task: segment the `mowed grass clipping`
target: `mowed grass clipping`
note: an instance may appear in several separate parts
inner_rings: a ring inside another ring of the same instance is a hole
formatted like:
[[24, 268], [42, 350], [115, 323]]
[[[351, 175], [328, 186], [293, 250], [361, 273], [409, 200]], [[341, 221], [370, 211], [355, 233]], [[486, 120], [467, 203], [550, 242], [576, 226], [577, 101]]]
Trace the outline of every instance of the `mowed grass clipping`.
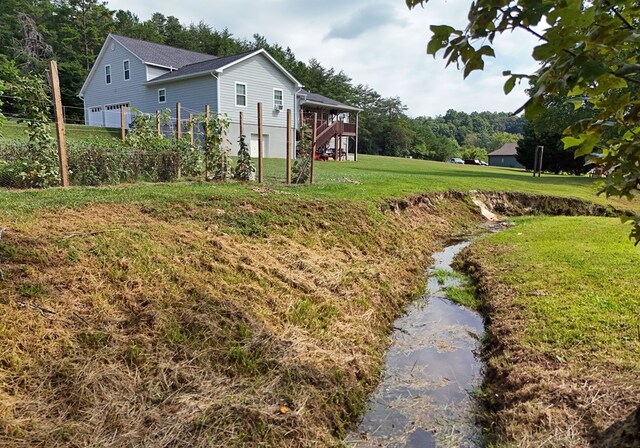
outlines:
[[316, 181], [314, 185], [285, 185], [285, 160], [265, 159], [265, 185], [230, 183], [181, 182], [170, 184], [138, 184], [99, 188], [52, 189], [41, 191], [18, 191], [0, 190], [0, 209], [12, 214], [32, 211], [40, 208], [80, 206], [93, 203], [126, 203], [166, 201], [173, 202], [188, 202], [205, 200], [213, 194], [231, 198], [251, 197], [266, 193], [265, 189], [304, 198], [316, 199], [379, 200], [385, 198], [396, 198], [414, 194], [452, 190], [461, 191], [478, 190], [501, 191], [516, 191], [528, 193], [579, 198], [624, 209], [640, 210], [640, 200], [630, 201], [612, 198], [608, 199], [597, 195], [596, 180], [587, 177], [544, 175], [540, 178], [534, 178], [526, 171], [514, 169], [452, 164], [439, 162], [376, 156], [360, 156], [358, 162], [316, 162]]
[[492, 335], [501, 351], [488, 361], [497, 381], [496, 389], [505, 408], [499, 412], [500, 431], [508, 443], [540, 444], [548, 438], [561, 446], [583, 446], [618, 419], [625, 417], [639, 405], [640, 389], [640, 250], [628, 240], [628, 228], [617, 219], [582, 217], [527, 217], [517, 219], [515, 228], [486, 237], [474, 244], [467, 255], [467, 264], [480, 268], [476, 272], [490, 314]]
[[424, 289], [424, 267], [441, 240], [474, 229], [479, 216], [467, 202], [443, 198], [398, 213], [378, 210], [365, 201], [309, 200], [257, 192], [245, 200], [211, 193], [203, 202], [158, 201], [144, 204], [115, 204], [33, 211], [12, 222], [0, 241], [0, 267], [4, 273], [0, 297], [0, 447], [66, 446], [108, 446], [273, 447], [338, 446], [348, 426], [358, 419], [378, 378], [394, 320], [409, 301]]

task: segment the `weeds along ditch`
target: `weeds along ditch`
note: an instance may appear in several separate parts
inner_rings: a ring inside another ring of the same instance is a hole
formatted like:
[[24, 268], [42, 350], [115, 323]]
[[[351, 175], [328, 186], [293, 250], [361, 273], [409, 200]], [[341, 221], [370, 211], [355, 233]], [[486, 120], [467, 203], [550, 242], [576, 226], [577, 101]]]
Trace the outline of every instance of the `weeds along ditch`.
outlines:
[[[4, 274], [0, 304], [1, 349], [0, 354], [0, 445], [13, 447], [69, 445], [278, 446], [339, 446], [350, 428], [364, 414], [369, 396], [378, 384], [395, 319], [424, 291], [424, 268], [430, 264], [430, 257], [453, 235], [470, 234], [483, 220], [468, 193], [436, 193], [383, 202], [301, 198], [264, 188], [252, 195], [226, 194], [217, 189], [183, 200], [161, 195], [124, 203], [86, 203], [12, 210], [0, 243], [0, 267]], [[503, 202], [514, 210], [567, 211], [595, 214], [611, 212], [582, 201], [504, 193]], [[484, 202], [499, 198], [491, 193], [477, 193]]]

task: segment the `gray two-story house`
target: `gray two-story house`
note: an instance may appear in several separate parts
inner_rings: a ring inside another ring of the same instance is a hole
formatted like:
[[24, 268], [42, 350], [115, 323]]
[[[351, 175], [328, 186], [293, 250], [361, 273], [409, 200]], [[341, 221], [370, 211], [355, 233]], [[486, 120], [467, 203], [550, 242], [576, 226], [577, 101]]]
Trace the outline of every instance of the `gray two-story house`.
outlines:
[[[286, 157], [286, 109], [293, 109], [296, 128], [299, 114], [298, 94], [303, 86], [263, 49], [226, 57], [218, 57], [111, 34], [107, 38], [79, 94], [85, 104], [85, 123], [94, 126], [119, 127], [121, 123], [121, 107], [128, 111], [133, 108], [146, 113], [154, 113], [158, 110], [170, 110], [173, 115], [178, 101], [185, 113], [194, 112], [204, 113], [205, 105], [209, 105], [212, 113], [227, 114], [231, 123], [229, 133], [233, 154], [238, 150], [237, 137], [239, 133], [239, 112], [244, 111], [245, 134], [250, 142], [252, 152], [257, 155], [258, 138], [257, 119], [257, 103], [263, 103], [263, 144], [265, 157]], [[130, 111], [125, 120], [130, 121]]]

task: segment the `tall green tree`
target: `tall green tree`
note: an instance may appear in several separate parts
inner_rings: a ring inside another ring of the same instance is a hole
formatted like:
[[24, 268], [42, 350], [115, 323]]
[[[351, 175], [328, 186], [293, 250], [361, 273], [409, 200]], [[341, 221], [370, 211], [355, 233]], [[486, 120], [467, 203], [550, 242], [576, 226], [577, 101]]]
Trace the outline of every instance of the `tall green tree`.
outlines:
[[[505, 93], [510, 93], [517, 82], [525, 80], [531, 84], [530, 98], [522, 108], [528, 118], [533, 119], [545, 110], [548, 95], [562, 96], [577, 108], [592, 107], [596, 114], [565, 129], [564, 148], [573, 148], [577, 157], [586, 155], [592, 160], [605, 167], [609, 173], [600, 191], [604, 194], [632, 198], [640, 193], [640, 65], [640, 10], [636, 0], [620, 0], [570, 1], [554, 2], [543, 0], [476, 0], [470, 6], [467, 25], [461, 29], [446, 25], [431, 25], [432, 36], [427, 47], [428, 53], [435, 56], [441, 49], [448, 64], [454, 63], [463, 65], [464, 78], [475, 70], [483, 70], [485, 58], [495, 56], [493, 45], [495, 38], [506, 32], [523, 31], [536, 36], [540, 43], [532, 51], [532, 58], [540, 64], [538, 70], [532, 73], [505, 73], [508, 77], [504, 86]], [[632, 220], [632, 238], [640, 243], [640, 215]], [[428, 3], [428, 0], [405, 0], [410, 8]]]

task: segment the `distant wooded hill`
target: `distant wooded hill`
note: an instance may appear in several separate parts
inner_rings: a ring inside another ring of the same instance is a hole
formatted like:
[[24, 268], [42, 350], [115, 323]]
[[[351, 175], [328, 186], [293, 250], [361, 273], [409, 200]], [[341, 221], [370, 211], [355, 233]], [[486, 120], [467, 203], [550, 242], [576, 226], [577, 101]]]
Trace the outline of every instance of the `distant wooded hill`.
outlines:
[[[485, 158], [487, 153], [510, 141], [517, 141], [523, 131], [524, 119], [507, 113], [482, 112], [469, 114], [450, 110], [443, 116], [410, 118], [405, 113], [407, 109], [399, 97], [385, 98], [369, 86], [356, 83], [341, 70], [325, 67], [314, 58], [306, 62], [298, 60], [290, 48], [270, 43], [260, 34], [254, 34], [252, 39], [237, 38], [228, 29], [216, 30], [203, 23], [184, 25], [176, 17], [155, 13], [147, 20], [141, 21], [132, 11], [110, 10], [107, 3], [94, 0], [3, 0], [0, 15], [0, 64], [15, 64], [26, 72], [44, 73], [47, 59], [54, 58], [59, 62], [63, 102], [66, 106], [83, 107], [77, 95], [108, 33], [113, 33], [214, 55], [223, 56], [260, 48], [265, 49], [310, 90], [362, 108], [364, 112], [360, 116], [360, 130], [359, 151], [365, 153], [445, 160], [455, 156], [471, 158]], [[83, 118], [82, 110], [69, 108], [70, 117]], [[11, 99], [5, 99], [5, 110], [11, 107]]]

